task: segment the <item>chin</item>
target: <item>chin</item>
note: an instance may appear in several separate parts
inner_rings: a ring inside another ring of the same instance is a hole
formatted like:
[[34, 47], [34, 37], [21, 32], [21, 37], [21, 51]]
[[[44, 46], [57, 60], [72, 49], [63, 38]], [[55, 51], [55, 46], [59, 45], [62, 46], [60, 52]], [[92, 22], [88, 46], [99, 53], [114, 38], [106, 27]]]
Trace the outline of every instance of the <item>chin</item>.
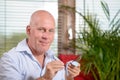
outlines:
[[41, 50], [42, 52], [46, 52], [49, 48], [46, 48], [42, 47]]
[[39, 50], [42, 52], [45, 52], [51, 47], [47, 45], [46, 46], [44, 45], [45, 46], [41, 45], [40, 45], [38, 49]]

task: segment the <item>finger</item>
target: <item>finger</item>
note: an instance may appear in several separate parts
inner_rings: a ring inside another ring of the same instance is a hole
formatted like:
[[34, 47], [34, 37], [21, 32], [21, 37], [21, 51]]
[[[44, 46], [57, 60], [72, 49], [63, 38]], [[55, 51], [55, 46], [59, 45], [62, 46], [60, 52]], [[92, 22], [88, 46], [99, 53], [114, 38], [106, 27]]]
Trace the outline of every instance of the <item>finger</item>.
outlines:
[[74, 66], [71, 64], [69, 65], [68, 66], [72, 69], [80, 70], [80, 66]]
[[81, 70], [76, 67], [72, 68], [69, 66], [68, 65], [68, 70], [74, 73], [80, 72], [78, 71]]
[[64, 64], [62, 62], [58, 61], [53, 61], [49, 63], [46, 65], [47, 70], [48, 69], [51, 70], [56, 71], [60, 70], [64, 68]]
[[53, 71], [56, 71], [54, 72], [62, 70], [64, 68], [54, 68]]
[[80, 68], [76, 67], [72, 68], [69, 66], [68, 67], [68, 72], [72, 73], [70, 74], [74, 74], [78, 75], [80, 72]]
[[72, 78], [76, 76], [76, 73], [74, 73], [70, 70], [68, 70], [69, 75], [68, 76], [72, 77]]
[[80, 66], [75, 66], [71, 64], [68, 65], [68, 66], [73, 69], [80, 69]]
[[63, 69], [65, 67], [62, 65], [53, 65], [52, 68], [55, 69]]
[[69, 70], [68, 69], [69, 75], [69, 76], [73, 77], [77, 77], [75, 76], [79, 75], [79, 73], [75, 73]]
[[53, 65], [63, 65], [65, 64], [61, 61], [57, 60], [53, 61], [50, 63]]

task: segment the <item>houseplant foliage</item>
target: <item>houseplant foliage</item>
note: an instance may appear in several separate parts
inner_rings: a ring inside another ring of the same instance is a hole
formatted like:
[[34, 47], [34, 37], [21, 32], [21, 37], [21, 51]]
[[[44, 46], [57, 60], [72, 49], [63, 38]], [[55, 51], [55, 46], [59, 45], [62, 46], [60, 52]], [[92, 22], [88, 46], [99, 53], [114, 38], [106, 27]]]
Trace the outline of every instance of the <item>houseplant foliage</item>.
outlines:
[[81, 67], [86, 73], [91, 72], [92, 72], [93, 76], [94, 76], [95, 80], [119, 80], [120, 78], [120, 17], [118, 17], [120, 10], [118, 11], [112, 19], [110, 19], [110, 11], [108, 6], [106, 2], [101, 1], [101, 5], [105, 14], [106, 18], [108, 21], [109, 28], [108, 30], [104, 30], [100, 29], [101, 25], [100, 23], [100, 19], [95, 16], [89, 14], [91, 13], [86, 13], [88, 14], [84, 15], [79, 12], [76, 13], [80, 14], [86, 23], [89, 30], [84, 29], [84, 31], [78, 33], [79, 37], [76, 40], [76, 48], [81, 51], [82, 51], [82, 58], [84, 61]]

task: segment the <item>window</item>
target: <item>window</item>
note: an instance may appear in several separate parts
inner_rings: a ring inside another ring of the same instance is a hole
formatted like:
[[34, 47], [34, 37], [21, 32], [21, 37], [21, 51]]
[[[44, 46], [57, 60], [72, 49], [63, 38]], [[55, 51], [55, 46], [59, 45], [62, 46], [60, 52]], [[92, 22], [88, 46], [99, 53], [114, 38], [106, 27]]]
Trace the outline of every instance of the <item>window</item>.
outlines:
[[[0, 0], [0, 54], [2, 54], [7, 51], [11, 49], [13, 47], [17, 45], [17, 43], [26, 37], [25, 32], [26, 32], [25, 30], [27, 25], [28, 25], [30, 18], [31, 15], [34, 11], [42, 9], [43, 11], [43, 9], [48, 11], [52, 13], [55, 18], [55, 19], [57, 23], [57, 17], [58, 13], [57, 8], [58, 4], [57, 6], [57, 0]], [[56, 36], [55, 39], [51, 47], [57, 54], [57, 41], [56, 37], [57, 38]], [[57, 33], [56, 31], [55, 37], [56, 35]]]
[[[87, 13], [88, 10], [89, 12], [89, 13], [97, 15], [97, 19], [98, 17], [100, 21], [100, 26], [101, 24], [100, 28], [103, 30], [105, 30], [109, 29], [109, 27], [108, 22], [102, 9], [100, 1], [104, 1], [108, 4], [110, 12], [110, 18], [112, 19], [115, 15], [120, 9], [120, 0], [76, 0], [76, 10], [82, 13], [83, 15]], [[84, 27], [85, 27], [86, 30], [88, 30], [88, 29], [85, 24], [82, 18], [79, 14], [76, 13], [76, 31], [78, 32], [82, 32]], [[120, 20], [120, 13], [119, 16], [116, 18], [119, 18]], [[77, 33], [76, 36], [77, 38]], [[80, 53], [79, 51], [78, 54]]]
[[[88, 9], [91, 14], [96, 14], [101, 21], [100, 22], [101, 25], [103, 26], [100, 28], [105, 30], [109, 28], [107, 24], [107, 20], [105, 18], [104, 12], [103, 12], [100, 1], [104, 1], [108, 4], [110, 11], [111, 18], [113, 18], [117, 12], [119, 9], [120, 11], [120, 1], [118, 0], [76, 0], [76, 10], [82, 13], [83, 14], [87, 13], [87, 11]], [[84, 26], [84, 22], [80, 15], [76, 14], [76, 30], [82, 31]]]

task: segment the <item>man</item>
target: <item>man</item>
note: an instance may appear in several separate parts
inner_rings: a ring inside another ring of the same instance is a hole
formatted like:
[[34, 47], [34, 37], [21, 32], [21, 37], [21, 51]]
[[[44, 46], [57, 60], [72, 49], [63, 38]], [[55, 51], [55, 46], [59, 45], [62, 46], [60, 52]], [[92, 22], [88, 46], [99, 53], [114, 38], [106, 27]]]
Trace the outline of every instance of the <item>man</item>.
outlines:
[[52, 42], [53, 42], [55, 30], [55, 21], [53, 17], [49, 12], [43, 10], [39, 10], [35, 12], [34, 12], [31, 17], [30, 23], [26, 28], [26, 32], [28, 36], [28, 38], [20, 42], [16, 47], [12, 49], [8, 52], [3, 55], [0, 60], [0, 80], [69, 80], [67, 79], [71, 80], [80, 73], [80, 66], [79, 64], [77, 67], [71, 65], [71, 64], [67, 66], [68, 72], [70, 74], [66, 75], [65, 72], [65, 66], [58, 58], [54, 56], [54, 54], [49, 48]]

